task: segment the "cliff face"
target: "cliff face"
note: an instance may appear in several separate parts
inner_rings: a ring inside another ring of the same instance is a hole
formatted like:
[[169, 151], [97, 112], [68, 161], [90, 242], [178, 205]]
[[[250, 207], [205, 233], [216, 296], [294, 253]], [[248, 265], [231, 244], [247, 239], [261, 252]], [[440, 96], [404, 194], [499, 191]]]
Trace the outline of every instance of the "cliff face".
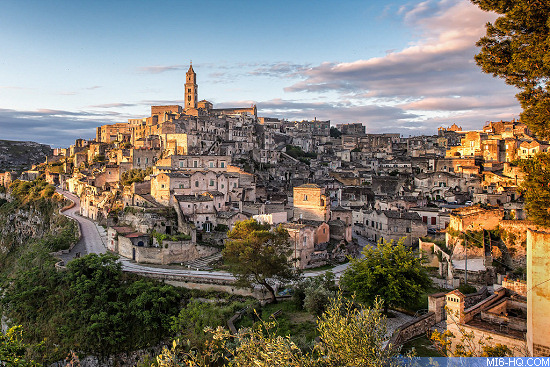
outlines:
[[29, 169], [34, 164], [44, 162], [47, 156], [52, 155], [52, 149], [50, 146], [28, 141], [18, 141], [0, 140], [0, 172], [11, 170]]

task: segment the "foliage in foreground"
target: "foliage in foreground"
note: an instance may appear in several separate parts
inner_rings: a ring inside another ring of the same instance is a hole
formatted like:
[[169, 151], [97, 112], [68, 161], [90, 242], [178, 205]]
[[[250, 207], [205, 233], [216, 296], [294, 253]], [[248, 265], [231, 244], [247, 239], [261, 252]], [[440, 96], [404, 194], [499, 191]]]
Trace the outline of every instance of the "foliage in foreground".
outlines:
[[537, 224], [545, 226], [550, 226], [550, 154], [546, 153], [540, 153], [535, 155], [532, 159], [524, 160], [519, 161], [519, 164], [525, 174], [524, 180], [521, 186], [521, 190], [525, 200], [525, 207], [529, 214], [529, 218]]
[[32, 367], [39, 365], [32, 360], [27, 359], [26, 354], [30, 346], [23, 341], [22, 330], [21, 326], [15, 326], [10, 328], [4, 333], [0, 330], [0, 366], [27, 367]]
[[205, 367], [226, 365], [243, 367], [292, 366], [302, 367], [315, 366], [366, 366], [399, 366], [398, 350], [391, 345], [385, 348], [384, 344], [388, 339], [386, 335], [386, 320], [382, 312], [382, 303], [376, 299], [373, 308], [365, 309], [360, 307], [352, 301], [343, 299], [339, 293], [332, 301], [318, 321], [318, 329], [321, 340], [310, 353], [302, 351], [289, 337], [276, 336], [276, 322], [261, 322], [254, 327], [240, 330], [237, 335], [232, 335], [222, 327], [207, 329], [211, 336], [203, 351], [188, 348], [177, 340], [173, 342], [171, 348], [164, 348], [163, 353], [157, 357], [158, 366], [164, 367], [187, 366]]
[[3, 311], [13, 324], [22, 326], [26, 341], [34, 345], [44, 341], [40, 349], [32, 350], [35, 359], [41, 362], [53, 362], [64, 358], [70, 350], [105, 358], [110, 355], [155, 345], [169, 333], [170, 317], [177, 314], [181, 297], [174, 287], [123, 274], [120, 265], [114, 256], [106, 254], [100, 255], [92, 254], [69, 262], [66, 272], [57, 272], [49, 260], [38, 264], [35, 256], [24, 264], [20, 264], [15, 276], [7, 280], [2, 286], [5, 290], [4, 296], [0, 301]]
[[392, 306], [404, 307], [411, 303], [416, 303], [427, 288], [432, 284], [426, 269], [422, 264], [422, 259], [418, 257], [408, 248], [403, 245], [403, 238], [397, 244], [383, 240], [375, 247], [365, 247], [362, 252], [363, 258], [352, 259], [349, 267], [340, 281], [344, 289], [355, 294], [359, 301], [371, 305], [379, 296], [384, 303], [385, 312]]
[[[486, 25], [486, 35], [475, 44], [482, 49], [474, 58], [484, 72], [503, 79], [508, 84], [516, 87], [521, 90], [516, 96], [522, 107], [521, 119], [539, 138], [550, 139], [550, 57], [548, 57], [550, 46], [550, 3], [546, 1], [514, 0], [471, 0], [483, 10], [498, 13], [499, 17], [492, 23]], [[550, 204], [550, 187], [548, 187], [550, 167], [550, 153], [540, 153], [532, 159], [523, 161], [520, 164], [527, 175], [522, 186], [529, 217], [538, 224], [546, 226], [550, 225], [550, 215], [548, 211]]]

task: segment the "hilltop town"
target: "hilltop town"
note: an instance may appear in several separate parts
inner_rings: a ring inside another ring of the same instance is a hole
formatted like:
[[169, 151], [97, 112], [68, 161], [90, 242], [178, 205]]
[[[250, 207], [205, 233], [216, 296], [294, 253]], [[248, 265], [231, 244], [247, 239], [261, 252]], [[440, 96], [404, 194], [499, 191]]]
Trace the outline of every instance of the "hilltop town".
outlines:
[[[540, 152], [548, 152], [550, 143], [536, 139], [527, 126], [518, 121], [489, 121], [479, 130], [463, 131], [458, 122], [439, 128], [435, 135], [406, 137], [394, 133], [370, 134], [362, 123], [331, 125], [330, 121], [312, 120], [296, 121], [260, 116], [256, 106], [217, 109], [208, 100], [199, 100], [197, 76], [191, 65], [186, 74], [183, 105], [151, 106], [150, 116], [98, 127], [94, 140], [77, 139], [69, 148], [55, 149], [45, 162], [21, 173], [11, 171], [0, 173], [0, 186], [7, 187], [17, 179], [30, 181], [42, 177], [49, 183], [76, 195], [80, 200], [80, 214], [106, 227], [106, 249], [136, 263], [161, 265], [178, 264], [206, 271], [219, 264], [227, 232], [238, 222], [250, 218], [272, 225], [280, 225], [288, 231], [292, 244], [295, 268], [302, 269], [334, 266], [359, 255], [361, 248], [385, 240], [402, 241], [425, 258], [433, 281], [446, 292], [430, 296], [430, 310], [400, 336], [420, 333], [445, 319], [445, 305], [458, 313], [456, 324], [447, 323], [449, 330], [458, 325], [518, 350], [527, 345], [532, 355], [549, 355], [550, 337], [532, 329], [539, 319], [550, 317], [547, 297], [527, 291], [526, 279], [535, 284], [549, 277], [538, 254], [549, 252], [550, 235], [528, 221], [519, 188], [524, 177], [515, 160], [529, 158]], [[455, 289], [466, 283], [476, 286], [476, 292], [466, 295]]]

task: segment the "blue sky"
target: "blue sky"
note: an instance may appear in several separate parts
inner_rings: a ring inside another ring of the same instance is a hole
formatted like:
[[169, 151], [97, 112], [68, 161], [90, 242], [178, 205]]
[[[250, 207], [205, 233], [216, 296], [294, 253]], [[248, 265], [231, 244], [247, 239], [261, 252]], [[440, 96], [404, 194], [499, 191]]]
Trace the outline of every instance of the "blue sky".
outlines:
[[329, 119], [334, 123], [363, 122], [369, 132], [398, 132], [406, 136], [435, 133], [438, 126], [456, 123], [468, 129], [480, 129], [486, 121], [516, 118], [520, 110], [513, 96], [516, 91], [499, 80], [483, 74], [474, 63], [475, 42], [484, 32], [484, 23], [495, 19], [494, 15], [482, 12], [466, 0], [390, 1], [123, 1], [18, 1], [0, 1], [0, 139], [32, 140], [57, 146], [68, 146], [78, 137], [93, 138], [96, 126], [147, 116], [152, 104], [182, 103], [185, 73], [191, 59], [198, 78], [199, 98], [210, 100], [218, 107], [258, 105], [259, 115], [297, 119]]

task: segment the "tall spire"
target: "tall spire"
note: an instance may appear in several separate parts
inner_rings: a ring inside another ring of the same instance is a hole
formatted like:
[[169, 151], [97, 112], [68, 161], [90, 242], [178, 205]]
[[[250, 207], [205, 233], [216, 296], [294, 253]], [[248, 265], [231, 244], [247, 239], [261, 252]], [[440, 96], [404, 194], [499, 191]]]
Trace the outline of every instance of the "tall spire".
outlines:
[[196, 74], [193, 69], [192, 65], [192, 61], [190, 61], [190, 66], [186, 74], [186, 78], [184, 98], [185, 109], [197, 108], [198, 94], [198, 87], [196, 81]]

